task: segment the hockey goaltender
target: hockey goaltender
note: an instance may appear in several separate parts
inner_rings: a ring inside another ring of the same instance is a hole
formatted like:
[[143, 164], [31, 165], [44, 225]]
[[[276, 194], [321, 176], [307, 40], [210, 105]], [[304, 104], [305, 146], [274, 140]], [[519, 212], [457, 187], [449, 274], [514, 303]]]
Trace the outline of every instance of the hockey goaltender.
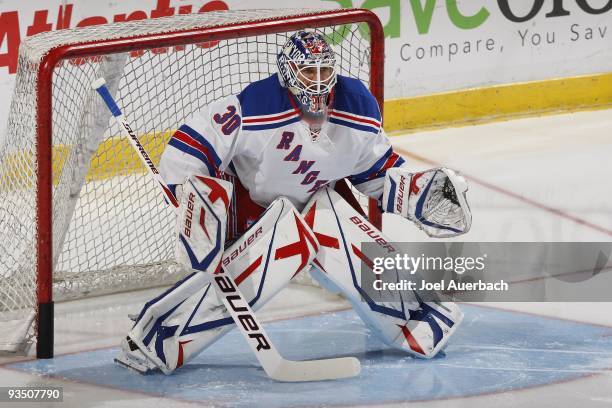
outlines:
[[[347, 178], [360, 192], [378, 200], [382, 209], [408, 218], [431, 237], [448, 237], [468, 232], [472, 221], [466, 198], [467, 182], [450, 169], [438, 168], [412, 174], [409, 164], [393, 150], [381, 124], [380, 111], [375, 98], [359, 80], [338, 74], [334, 51], [322, 35], [312, 31], [299, 31], [291, 36], [277, 55], [278, 73], [247, 85], [242, 92], [216, 101], [197, 112], [175, 131], [163, 154], [158, 170], [171, 202], [178, 208], [176, 235], [177, 261], [196, 271], [145, 304], [125, 338], [117, 362], [141, 372], [157, 370], [170, 374], [207, 348], [240, 322], [246, 331], [257, 327], [254, 315], [245, 320], [229, 312], [259, 308], [284, 288], [295, 274], [308, 272], [325, 288], [338, 292], [348, 299], [368, 327], [387, 345], [418, 357], [431, 358], [444, 348], [464, 316], [456, 304], [423, 302], [415, 293], [393, 304], [375, 302], [360, 288], [360, 273], [374, 273], [359, 267], [364, 256], [359, 249], [363, 242], [388, 242], [383, 235], [333, 189], [337, 181]], [[229, 303], [220, 281], [210, 284], [219, 273], [229, 274], [225, 288], [241, 291], [247, 304]], [[228, 175], [235, 177], [233, 184], [223, 179]], [[294, 372], [292, 380], [303, 378]]]

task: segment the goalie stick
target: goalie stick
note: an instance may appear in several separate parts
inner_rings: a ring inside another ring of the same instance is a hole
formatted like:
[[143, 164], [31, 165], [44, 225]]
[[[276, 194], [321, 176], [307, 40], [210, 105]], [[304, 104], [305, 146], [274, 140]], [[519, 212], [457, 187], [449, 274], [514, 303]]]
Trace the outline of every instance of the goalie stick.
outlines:
[[[275, 347], [232, 277], [221, 267], [212, 280], [214, 288], [234, 321], [268, 376], [276, 380], [287, 382], [310, 381], [317, 381], [352, 377], [358, 375], [360, 371], [360, 363], [358, 359], [349, 357], [303, 361], [295, 361], [284, 359]], [[103, 100], [121, 128], [127, 132], [130, 143], [151, 175], [157, 182], [168, 201], [177, 210], [179, 205], [176, 198], [168, 187], [112, 96], [105, 84], [104, 78], [99, 78], [92, 83], [92, 87], [96, 90]], [[244, 319], [246, 313], [255, 324], [247, 329], [241, 322], [239, 315]]]

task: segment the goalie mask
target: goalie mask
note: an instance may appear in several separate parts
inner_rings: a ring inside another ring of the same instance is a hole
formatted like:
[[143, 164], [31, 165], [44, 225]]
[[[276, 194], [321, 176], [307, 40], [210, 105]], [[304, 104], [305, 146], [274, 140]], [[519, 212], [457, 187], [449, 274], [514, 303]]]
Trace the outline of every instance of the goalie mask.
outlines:
[[283, 85], [289, 89], [299, 104], [303, 117], [310, 125], [315, 127], [319, 126], [325, 121], [333, 87], [336, 83], [335, 53], [322, 35], [313, 32], [299, 31], [290, 37], [277, 56], [277, 62], [280, 78]]

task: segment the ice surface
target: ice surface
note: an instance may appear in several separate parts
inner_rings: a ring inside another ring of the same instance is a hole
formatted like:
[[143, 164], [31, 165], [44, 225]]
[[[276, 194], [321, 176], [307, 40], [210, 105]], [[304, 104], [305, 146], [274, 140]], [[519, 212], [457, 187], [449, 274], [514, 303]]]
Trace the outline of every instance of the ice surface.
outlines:
[[442, 399], [498, 393], [572, 380], [606, 372], [612, 365], [612, 329], [585, 324], [473, 306], [465, 306], [466, 317], [462, 327], [444, 353], [432, 360], [416, 359], [388, 348], [369, 333], [353, 310], [275, 322], [267, 326], [270, 335], [286, 357], [293, 359], [325, 358], [343, 355], [358, 357], [362, 363], [362, 372], [358, 377], [339, 381], [293, 384], [275, 382], [267, 377], [237, 331], [233, 331], [197, 358], [171, 376], [156, 374], [145, 376], [138, 375], [112, 363], [117, 347], [57, 357], [53, 360], [39, 360], [14, 364], [11, 368], [119, 389], [219, 406], [252, 407], [255, 400], [257, 406], [278, 407], [379, 404]]

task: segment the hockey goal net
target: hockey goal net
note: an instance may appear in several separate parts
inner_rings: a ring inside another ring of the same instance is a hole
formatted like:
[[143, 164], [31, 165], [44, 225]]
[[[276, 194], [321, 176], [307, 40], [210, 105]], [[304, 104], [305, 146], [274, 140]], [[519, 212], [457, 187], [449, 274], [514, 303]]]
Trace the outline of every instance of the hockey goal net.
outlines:
[[173, 261], [172, 247], [173, 215], [128, 144], [89, 85], [102, 76], [156, 162], [172, 132], [192, 114], [216, 99], [240, 92], [246, 85], [276, 72], [276, 55], [289, 36], [298, 29], [311, 28], [326, 35], [338, 55], [339, 73], [361, 79], [372, 90], [382, 108], [383, 86], [383, 32], [376, 15], [362, 9], [315, 11], [277, 9], [273, 10], [244, 10], [187, 15], [51, 32], [28, 38], [21, 44], [15, 89], [5, 138], [0, 146], [0, 330], [0, 350], [19, 351], [36, 339], [38, 358], [53, 356], [53, 302], [173, 283], [184, 273]]

